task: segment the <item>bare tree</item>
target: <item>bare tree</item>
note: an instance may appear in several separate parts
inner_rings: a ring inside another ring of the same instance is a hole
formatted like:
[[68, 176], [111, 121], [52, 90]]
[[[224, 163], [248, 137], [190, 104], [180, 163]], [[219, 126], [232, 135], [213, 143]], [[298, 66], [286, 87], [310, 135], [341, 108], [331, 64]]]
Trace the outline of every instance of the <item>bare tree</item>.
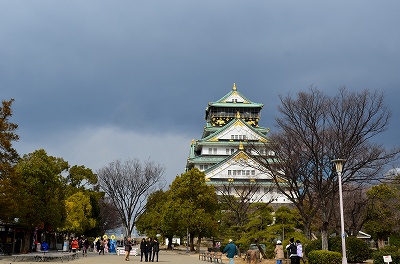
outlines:
[[[318, 213], [321, 220], [322, 249], [327, 249], [328, 227], [337, 202], [338, 184], [338, 179], [331, 160], [338, 158], [347, 159], [343, 169], [342, 178], [343, 185], [361, 186], [368, 184], [381, 178], [381, 171], [389, 162], [394, 160], [399, 152], [399, 149], [387, 150], [380, 145], [373, 143], [370, 139], [386, 130], [391, 113], [384, 104], [382, 93], [365, 90], [358, 93], [350, 93], [345, 88], [341, 88], [337, 96], [329, 97], [311, 86], [309, 93], [303, 92], [298, 93], [297, 98], [290, 96], [280, 98], [282, 104], [278, 109], [282, 117], [276, 118], [278, 131], [270, 136], [270, 142], [264, 145], [269, 155], [253, 155], [263, 166], [265, 170], [271, 173], [278, 187], [293, 203], [298, 209], [305, 224], [305, 231], [309, 233], [309, 228], [314, 216]], [[250, 153], [257, 150], [249, 149]]]
[[[239, 182], [235, 181], [236, 182], [230, 181], [230, 182], [217, 185], [214, 185], [220, 201], [232, 212], [235, 218], [233, 222], [239, 226], [244, 226], [247, 222], [248, 210], [252, 203], [256, 203], [261, 201], [263, 197], [269, 193], [269, 191], [266, 192], [260, 182], [255, 179], [247, 179], [247, 181], [243, 180]], [[266, 203], [268, 204], [272, 201], [270, 200]], [[263, 189], [261, 193], [261, 188]]]
[[104, 191], [107, 197], [109, 198], [119, 214], [126, 232], [127, 237], [131, 235], [137, 219], [145, 210], [145, 207], [148, 196], [153, 192], [164, 187], [165, 183], [163, 180], [164, 167], [151, 161], [141, 162], [137, 159], [131, 160], [129, 159], [125, 161], [118, 160], [111, 162], [108, 166], [104, 167], [98, 171], [98, 183], [101, 191]]
[[110, 200], [109, 198], [103, 198], [99, 200], [100, 214], [99, 213], [101, 223], [100, 227], [101, 229], [101, 233], [105, 233], [108, 230], [110, 230], [118, 228], [122, 226], [122, 222], [119, 214], [118, 211]]

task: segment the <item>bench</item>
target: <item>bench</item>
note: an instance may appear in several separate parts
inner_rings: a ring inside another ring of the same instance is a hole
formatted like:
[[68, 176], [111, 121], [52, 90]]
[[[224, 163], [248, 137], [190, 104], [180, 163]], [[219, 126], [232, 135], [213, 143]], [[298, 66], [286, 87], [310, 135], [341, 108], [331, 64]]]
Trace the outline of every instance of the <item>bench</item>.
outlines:
[[203, 250], [202, 249], [199, 253], [199, 260], [206, 260], [207, 258], [208, 252]]
[[62, 262], [65, 260], [70, 261], [78, 258], [78, 254], [73, 252], [69, 253], [70, 252], [64, 253], [51, 253], [44, 252], [40, 253], [34, 253], [24, 254], [12, 255], [12, 262], [21, 261], [26, 261], [45, 262], [51, 260], [59, 260]]
[[212, 259], [209, 261], [216, 263], [222, 263], [222, 254], [223, 256], [222, 252], [212, 252], [215, 254], [212, 254], [210, 259]]

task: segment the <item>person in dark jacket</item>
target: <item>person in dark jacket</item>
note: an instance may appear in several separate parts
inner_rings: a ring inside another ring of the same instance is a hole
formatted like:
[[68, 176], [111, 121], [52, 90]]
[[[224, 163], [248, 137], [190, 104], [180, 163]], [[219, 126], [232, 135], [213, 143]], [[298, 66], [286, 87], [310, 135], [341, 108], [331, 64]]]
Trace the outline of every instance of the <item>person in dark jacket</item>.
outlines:
[[132, 248], [131, 238], [127, 238], [127, 240], [125, 244], [125, 260], [128, 261], [129, 261], [130, 252]]
[[[144, 237], [141, 241], [140, 245], [141, 255], [141, 260], [140, 260], [142, 263], [143, 259], [143, 255], [147, 256], [146, 255], [145, 253], [146, 251], [146, 241]], [[147, 262], [146, 258], [145, 256], [145, 259]]]
[[294, 242], [294, 238], [291, 238], [289, 241], [291, 242], [286, 246], [286, 250], [288, 250], [290, 261], [291, 259], [291, 264], [296, 264], [297, 256], [297, 246]]
[[146, 262], [151, 261], [152, 255], [153, 243], [151, 238], [150, 236], [146, 242], [146, 246], [145, 259]]
[[152, 262], [154, 262], [155, 255], [157, 257], [156, 260], [157, 263], [158, 261], [158, 257], [159, 247], [159, 243], [157, 239], [158, 238], [154, 238], [153, 243], [153, 247]]
[[233, 243], [232, 239], [229, 239], [229, 242], [225, 247], [223, 251], [223, 253], [227, 253], [227, 257], [229, 258], [230, 262], [228, 263], [233, 264], [234, 264], [234, 258], [238, 253], [236, 245]]

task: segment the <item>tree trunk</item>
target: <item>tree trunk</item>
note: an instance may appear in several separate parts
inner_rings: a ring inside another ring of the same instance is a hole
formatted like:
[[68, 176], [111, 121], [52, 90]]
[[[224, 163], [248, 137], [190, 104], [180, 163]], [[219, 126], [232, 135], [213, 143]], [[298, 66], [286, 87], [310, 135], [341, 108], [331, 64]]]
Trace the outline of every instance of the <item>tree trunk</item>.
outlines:
[[21, 253], [28, 253], [30, 252], [30, 248], [32, 244], [30, 243], [32, 242], [31, 239], [31, 232], [26, 230], [24, 232], [24, 237], [22, 241], [21, 249]]
[[167, 250], [172, 250], [172, 245], [173, 241], [172, 243], [173, 237], [174, 236], [167, 236], [168, 241]]
[[383, 238], [378, 238], [378, 249], [383, 249], [385, 247], [385, 243]]
[[199, 234], [197, 242], [196, 253], [200, 253], [201, 241], [201, 237]]
[[190, 234], [190, 251], [195, 251], [194, 246], [194, 238], [192, 234]]
[[327, 231], [328, 224], [326, 223], [325, 222], [322, 226], [321, 234], [322, 246], [321, 244], [322, 250], [328, 250], [328, 229]]

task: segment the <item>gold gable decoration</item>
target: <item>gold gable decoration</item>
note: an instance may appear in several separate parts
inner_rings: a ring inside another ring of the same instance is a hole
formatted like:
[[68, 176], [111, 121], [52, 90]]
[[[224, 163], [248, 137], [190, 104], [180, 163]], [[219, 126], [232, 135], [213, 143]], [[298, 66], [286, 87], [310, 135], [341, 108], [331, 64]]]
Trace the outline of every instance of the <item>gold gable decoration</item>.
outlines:
[[242, 152], [238, 154], [235, 158], [235, 160], [236, 162], [240, 160], [247, 160], [249, 159], [247, 155], [244, 153]]
[[234, 124], [233, 126], [236, 126], [234, 127], [238, 126], [243, 127], [244, 125], [241, 121], [237, 120]]

